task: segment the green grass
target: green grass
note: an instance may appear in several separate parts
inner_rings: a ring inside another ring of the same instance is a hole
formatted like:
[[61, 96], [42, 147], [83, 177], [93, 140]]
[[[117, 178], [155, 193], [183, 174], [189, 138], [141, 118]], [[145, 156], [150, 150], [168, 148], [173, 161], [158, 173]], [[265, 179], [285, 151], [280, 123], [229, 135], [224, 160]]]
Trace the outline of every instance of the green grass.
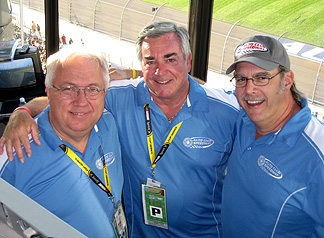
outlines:
[[[288, 32], [283, 36], [286, 38], [305, 43], [321, 47], [324, 47], [324, 0], [214, 0], [213, 18], [217, 20], [233, 24], [239, 20], [241, 20], [238, 25], [266, 33], [279, 36], [286, 32]], [[161, 5], [166, 2], [168, 2], [165, 7], [173, 8], [179, 10], [188, 12], [189, 10], [190, 0], [145, 0], [145, 2], [149, 2]]]

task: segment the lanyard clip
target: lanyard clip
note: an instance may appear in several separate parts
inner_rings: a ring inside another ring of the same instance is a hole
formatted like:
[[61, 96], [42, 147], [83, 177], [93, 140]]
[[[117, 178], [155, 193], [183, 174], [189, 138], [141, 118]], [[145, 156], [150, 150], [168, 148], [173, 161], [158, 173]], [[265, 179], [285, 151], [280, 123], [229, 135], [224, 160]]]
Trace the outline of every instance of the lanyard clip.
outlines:
[[155, 169], [155, 165], [153, 168], [152, 166], [152, 181], [154, 182]]
[[[112, 201], [113, 205], [114, 208], [116, 205], [114, 200], [114, 196], [110, 193], [110, 195], [108, 194], [109, 199]], [[110, 195], [111, 195], [111, 196]]]

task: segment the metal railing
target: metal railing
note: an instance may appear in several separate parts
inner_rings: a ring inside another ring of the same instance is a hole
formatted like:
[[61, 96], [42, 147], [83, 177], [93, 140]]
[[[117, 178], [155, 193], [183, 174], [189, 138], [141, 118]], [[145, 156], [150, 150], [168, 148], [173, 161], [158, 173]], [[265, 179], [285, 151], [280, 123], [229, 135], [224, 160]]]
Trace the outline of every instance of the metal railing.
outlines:
[[[138, 0], [89, 0], [85, 1], [73, 0], [59, 0], [59, 14], [60, 18], [74, 24], [79, 25], [124, 41], [135, 43], [138, 33], [145, 25], [153, 20], [169, 20], [185, 27], [188, 25], [188, 13], [174, 10], [166, 6], [170, 5], [166, 2], [160, 6]], [[209, 60], [209, 69], [220, 73], [224, 73], [225, 69], [233, 62], [233, 55], [235, 47], [241, 39], [254, 34], [261, 34], [261, 32], [245, 28], [238, 26], [239, 21], [233, 25], [213, 20], [213, 25], [211, 35], [211, 40]], [[313, 103], [324, 106], [324, 72], [321, 67], [323, 62], [306, 59], [295, 55], [290, 55], [293, 70], [295, 74], [295, 78], [297, 85]], [[43, 0], [24, 0], [24, 6], [39, 11], [44, 11]], [[12, 0], [13, 3], [19, 4], [19, 0]], [[285, 32], [280, 38], [284, 35], [289, 35], [289, 32]], [[120, 59], [119, 63], [125, 62], [125, 60]], [[129, 65], [134, 65], [130, 62]]]

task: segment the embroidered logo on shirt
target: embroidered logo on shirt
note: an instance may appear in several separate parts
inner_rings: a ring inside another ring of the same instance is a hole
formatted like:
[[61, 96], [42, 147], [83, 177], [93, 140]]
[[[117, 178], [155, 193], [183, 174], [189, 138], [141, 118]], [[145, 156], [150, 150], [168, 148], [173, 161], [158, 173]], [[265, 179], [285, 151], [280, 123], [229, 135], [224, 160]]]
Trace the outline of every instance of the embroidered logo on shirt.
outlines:
[[[110, 152], [104, 155], [105, 159], [105, 160], [107, 167], [114, 162], [115, 158], [114, 153], [112, 152]], [[101, 170], [102, 169], [103, 169], [102, 157], [100, 157], [96, 162], [96, 167]]]
[[187, 147], [192, 148], [196, 148], [200, 149], [203, 148], [207, 148], [213, 145], [215, 141], [209, 138], [203, 137], [192, 137], [190, 138], [188, 137], [184, 139], [183, 144]]
[[260, 156], [258, 159], [258, 166], [265, 172], [269, 175], [277, 179], [281, 179], [283, 176], [281, 172], [273, 162], [263, 156]]

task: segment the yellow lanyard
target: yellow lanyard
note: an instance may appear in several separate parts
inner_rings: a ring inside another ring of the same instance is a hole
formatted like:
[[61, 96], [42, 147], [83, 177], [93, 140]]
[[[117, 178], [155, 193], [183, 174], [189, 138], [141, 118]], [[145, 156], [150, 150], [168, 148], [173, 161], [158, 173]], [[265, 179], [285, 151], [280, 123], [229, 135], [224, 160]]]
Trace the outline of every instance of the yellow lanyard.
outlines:
[[101, 181], [91, 170], [72, 150], [70, 148], [63, 144], [62, 143], [59, 147], [65, 152], [72, 161], [76, 163], [93, 182], [102, 190], [107, 193], [108, 196], [112, 201], [114, 204], [113, 196], [111, 192], [111, 186], [110, 186], [108, 170], [106, 165], [102, 146], [101, 144], [102, 157], [103, 167], [105, 180], [105, 184], [104, 185]]
[[[148, 149], [151, 162], [153, 170], [156, 166], [156, 163], [161, 159], [172, 142], [183, 122], [183, 121], [174, 126], [171, 130], [164, 143], [157, 156], [155, 157], [154, 143], [153, 139], [153, 135], [151, 123], [150, 110], [148, 104], [145, 104], [144, 107], [146, 124], [147, 136]], [[153, 171], [153, 180], [154, 178], [154, 169]]]

